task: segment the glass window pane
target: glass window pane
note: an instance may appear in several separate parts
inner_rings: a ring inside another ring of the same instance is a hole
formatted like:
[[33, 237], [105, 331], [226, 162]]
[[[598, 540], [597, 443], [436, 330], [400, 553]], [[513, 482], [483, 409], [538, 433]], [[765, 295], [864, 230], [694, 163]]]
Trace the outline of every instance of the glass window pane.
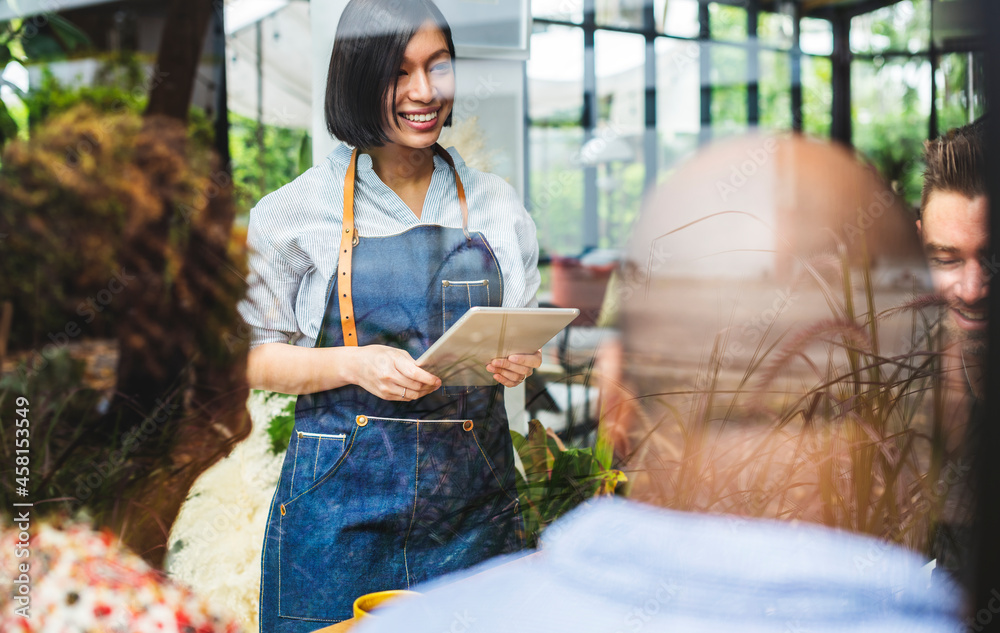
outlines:
[[791, 93], [791, 68], [789, 54], [785, 53], [768, 51], [761, 51], [759, 55], [760, 63], [759, 95], [760, 117], [760, 128], [772, 130], [792, 130]]
[[654, 9], [658, 32], [681, 37], [689, 37], [694, 38], [698, 36], [700, 30], [698, 18], [699, 8], [699, 0], [659, 0], [654, 4]]
[[583, 104], [583, 29], [571, 27], [537, 25], [531, 44], [532, 55], [527, 64], [530, 127], [529, 131], [530, 175], [528, 207], [537, 225], [540, 246], [547, 253], [578, 253], [582, 245], [583, 173], [579, 161], [583, 140], [582, 120]]
[[829, 139], [832, 120], [832, 61], [826, 57], [815, 57], [805, 56], [802, 60], [803, 130], [805, 134]]
[[913, 53], [925, 51], [929, 48], [930, 18], [930, 9], [929, 0], [903, 0], [897, 3], [851, 19], [850, 44], [853, 52], [876, 54], [885, 51], [907, 51]]
[[646, 0], [595, 0], [596, 21], [599, 26], [611, 26], [641, 29], [643, 25], [643, 6]]
[[983, 58], [981, 53], [955, 53], [942, 55], [936, 75], [939, 118], [938, 128], [941, 133], [955, 127], [962, 126], [982, 116], [984, 109], [984, 93]]
[[529, 84], [529, 116], [534, 124], [559, 125], [573, 124], [578, 125], [582, 122], [583, 102], [583, 30], [579, 28], [553, 25], [536, 25], [531, 41], [531, 57], [526, 64]]
[[595, 35], [595, 45], [597, 80], [598, 122], [594, 139], [585, 152], [586, 161], [597, 168], [599, 234], [599, 246], [615, 248], [623, 245], [629, 228], [639, 208], [644, 186], [644, 172], [643, 139], [645, 128], [645, 39], [642, 35], [599, 30]]
[[770, 46], [785, 48], [790, 48], [792, 43], [793, 29], [793, 20], [790, 14], [782, 12], [775, 12], [761, 11], [758, 15], [758, 38], [761, 43]]
[[530, 164], [531, 175], [528, 207], [537, 227], [537, 236], [541, 250], [547, 254], [576, 254], [580, 252], [583, 244], [583, 218], [584, 200], [583, 171], [578, 163], [584, 136], [581, 126], [560, 126], [538, 125], [533, 124], [529, 131]]
[[747, 39], [747, 19], [746, 10], [741, 8], [712, 2], [709, 6], [710, 12], [710, 21], [711, 39], [718, 40], [741, 41]]
[[852, 77], [853, 143], [879, 170], [882, 175], [912, 206], [919, 203], [922, 171], [921, 158], [923, 142], [928, 134], [931, 72], [929, 62], [923, 58], [891, 59], [882, 63], [856, 60], [852, 64], [851, 73]]
[[533, 18], [540, 18], [572, 22], [577, 23], [582, 23], [583, 19], [583, 2], [570, 0], [531, 0], [531, 10]]
[[700, 126], [700, 84], [699, 45], [695, 43], [664, 38], [658, 38], [656, 42], [656, 58], [657, 80], [656, 88], [657, 108], [657, 134], [660, 150], [659, 157], [660, 181], [678, 161], [697, 149]]
[[831, 55], [833, 51], [833, 41], [832, 26], [830, 22], [826, 20], [810, 18], [801, 18], [800, 23], [800, 49], [805, 53], [819, 55]]
[[746, 49], [718, 44], [706, 44], [706, 49], [711, 56], [711, 84], [713, 89], [711, 110], [712, 120], [712, 137], [720, 138], [745, 131], [748, 123], [747, 112], [747, 56]]
[[645, 53], [645, 40], [642, 35], [599, 30], [595, 34], [595, 45], [598, 103], [598, 125], [612, 124], [629, 134], [641, 133], [644, 123]]

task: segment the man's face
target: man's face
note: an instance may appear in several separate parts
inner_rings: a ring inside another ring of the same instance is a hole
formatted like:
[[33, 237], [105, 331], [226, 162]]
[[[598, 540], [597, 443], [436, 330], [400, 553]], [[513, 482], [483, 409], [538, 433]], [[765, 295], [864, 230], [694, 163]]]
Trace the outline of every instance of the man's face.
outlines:
[[918, 227], [929, 263], [935, 289], [947, 302], [949, 310], [944, 325], [954, 341], [959, 342], [967, 354], [983, 355], [986, 349], [987, 325], [987, 303], [989, 279], [989, 262], [988, 201], [983, 195], [971, 199], [959, 193], [935, 190], [930, 196]]

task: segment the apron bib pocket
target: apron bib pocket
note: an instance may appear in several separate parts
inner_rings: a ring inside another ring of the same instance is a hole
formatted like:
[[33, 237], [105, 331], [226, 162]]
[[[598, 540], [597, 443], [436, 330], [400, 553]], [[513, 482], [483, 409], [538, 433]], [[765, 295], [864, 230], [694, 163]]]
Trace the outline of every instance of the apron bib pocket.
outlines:
[[491, 301], [489, 279], [480, 279], [478, 280], [443, 280], [441, 289], [442, 295], [442, 332], [447, 331], [470, 307], [483, 306], [487, 307], [495, 305]]

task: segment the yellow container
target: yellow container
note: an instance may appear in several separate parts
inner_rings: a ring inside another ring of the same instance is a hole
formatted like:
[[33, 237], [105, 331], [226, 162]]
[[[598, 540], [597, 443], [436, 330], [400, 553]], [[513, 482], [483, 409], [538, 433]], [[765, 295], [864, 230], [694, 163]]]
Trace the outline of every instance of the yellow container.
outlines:
[[370, 593], [360, 596], [353, 602], [353, 611], [355, 619], [359, 620], [370, 615], [374, 615], [372, 612], [386, 603], [400, 597], [418, 595], [419, 593], [407, 590], [387, 590], [383, 591]]

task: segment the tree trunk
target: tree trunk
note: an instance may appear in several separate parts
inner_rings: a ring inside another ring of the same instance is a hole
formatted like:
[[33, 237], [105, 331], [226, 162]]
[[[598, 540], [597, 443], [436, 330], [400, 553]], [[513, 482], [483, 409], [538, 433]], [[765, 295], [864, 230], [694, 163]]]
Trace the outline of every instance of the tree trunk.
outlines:
[[187, 120], [196, 75], [213, 9], [213, 0], [173, 0], [164, 26], [148, 103], [145, 114], [149, 116], [158, 114], [185, 121]]
[[[202, 151], [189, 144], [185, 126], [196, 74], [213, 9], [212, 0], [173, 0], [165, 24], [144, 125], [136, 144], [135, 162], [156, 186], [153, 194], [162, 201], [160, 216], [138, 218], [125, 237], [121, 263], [126, 273], [136, 277], [125, 289], [128, 312], [118, 331], [120, 350], [115, 399], [104, 421], [105, 430], [117, 433], [141, 431], [142, 439], [120, 484], [119, 503], [109, 521], [126, 543], [156, 567], [162, 566], [169, 531], [195, 479], [250, 432], [246, 409], [245, 342], [231, 349], [225, 343], [228, 332], [240, 330], [236, 304], [243, 292], [243, 279], [230, 265], [228, 249], [234, 214], [231, 178], [218, 161], [191, 161], [190, 152]], [[201, 176], [195, 209], [183, 207], [188, 169]]]

